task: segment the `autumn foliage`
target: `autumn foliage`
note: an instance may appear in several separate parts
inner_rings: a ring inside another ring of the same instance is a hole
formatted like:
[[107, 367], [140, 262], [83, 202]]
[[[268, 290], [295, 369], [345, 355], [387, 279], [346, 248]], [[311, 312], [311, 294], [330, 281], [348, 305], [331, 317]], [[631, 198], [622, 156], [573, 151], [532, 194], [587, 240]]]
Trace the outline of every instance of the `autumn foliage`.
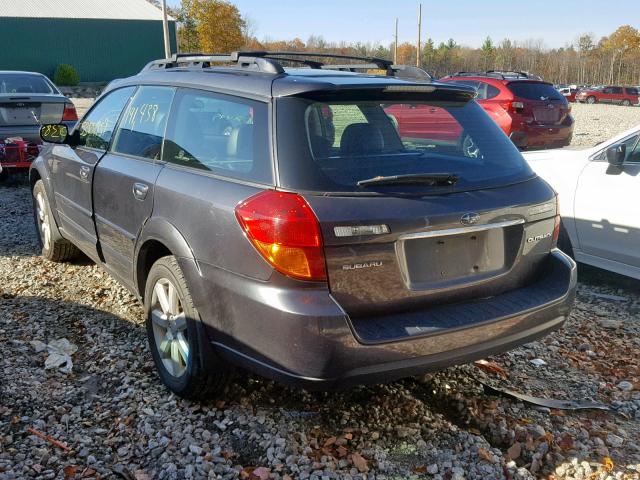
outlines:
[[212, 53], [227, 53], [241, 48], [245, 42], [243, 31], [244, 21], [239, 11], [235, 5], [221, 0], [191, 0], [188, 15], [194, 20], [199, 46], [202, 51]]

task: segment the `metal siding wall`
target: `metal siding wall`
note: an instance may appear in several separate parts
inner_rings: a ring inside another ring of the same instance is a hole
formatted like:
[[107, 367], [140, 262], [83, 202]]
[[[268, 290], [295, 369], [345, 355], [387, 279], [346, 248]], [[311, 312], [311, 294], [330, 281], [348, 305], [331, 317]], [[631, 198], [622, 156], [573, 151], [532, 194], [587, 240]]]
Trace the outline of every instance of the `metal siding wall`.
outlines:
[[[161, 21], [131, 20], [60, 19], [0, 18], [0, 70], [23, 70], [40, 72], [52, 78], [57, 65], [64, 63], [74, 66], [79, 72], [81, 82], [103, 82], [135, 74], [150, 60], [164, 57], [162, 25]], [[175, 22], [170, 22], [171, 51], [176, 51]]]

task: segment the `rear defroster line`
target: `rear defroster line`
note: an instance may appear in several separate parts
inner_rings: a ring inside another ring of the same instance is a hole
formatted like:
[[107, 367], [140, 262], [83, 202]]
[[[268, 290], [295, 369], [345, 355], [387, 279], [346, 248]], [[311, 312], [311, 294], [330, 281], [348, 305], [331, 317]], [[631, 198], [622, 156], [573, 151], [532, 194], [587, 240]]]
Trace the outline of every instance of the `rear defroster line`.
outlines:
[[544, 407], [552, 409], [567, 410], [595, 409], [609, 411], [617, 410], [612, 406], [597, 402], [574, 400], [564, 400], [549, 398], [544, 398], [536, 397], [520, 393], [507, 389], [497, 388], [481, 382], [484, 389], [484, 393], [489, 395], [511, 397], [533, 405]]

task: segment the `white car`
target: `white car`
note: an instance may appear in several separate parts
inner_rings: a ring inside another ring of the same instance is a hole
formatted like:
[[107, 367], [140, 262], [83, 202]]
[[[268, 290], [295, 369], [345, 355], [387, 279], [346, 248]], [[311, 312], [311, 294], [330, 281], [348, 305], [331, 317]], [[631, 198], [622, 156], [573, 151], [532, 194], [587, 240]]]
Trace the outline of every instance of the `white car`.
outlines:
[[632, 129], [594, 147], [580, 150], [560, 149], [523, 153], [526, 159], [534, 170], [558, 192], [562, 222], [559, 243], [559, 247], [578, 261], [634, 278], [640, 279], [640, 124]]

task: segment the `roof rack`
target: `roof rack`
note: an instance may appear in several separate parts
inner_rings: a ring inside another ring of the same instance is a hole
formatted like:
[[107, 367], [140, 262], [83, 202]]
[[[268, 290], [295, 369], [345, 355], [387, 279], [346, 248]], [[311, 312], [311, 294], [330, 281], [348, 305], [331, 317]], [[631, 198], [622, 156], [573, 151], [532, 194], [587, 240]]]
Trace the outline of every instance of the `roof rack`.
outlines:
[[446, 78], [455, 77], [485, 77], [498, 78], [503, 80], [514, 79], [522, 79], [543, 80], [540, 76], [523, 71], [488, 70], [484, 72], [470, 72], [462, 71], [447, 75]]
[[[208, 68], [216, 64], [230, 64], [236, 68], [256, 71], [276, 75], [286, 73], [281, 62], [296, 63], [312, 69], [324, 69], [346, 71], [370, 70], [374, 69], [383, 70], [387, 76], [413, 80], [429, 81], [433, 78], [425, 71], [419, 68], [406, 65], [394, 65], [391, 61], [375, 57], [357, 56], [326, 53], [308, 52], [245, 51], [239, 51], [229, 54], [213, 54], [185, 53], [175, 54], [169, 59], [154, 60], [146, 65], [141, 71], [169, 69], [181, 67], [198, 68]], [[326, 59], [349, 60], [358, 60], [364, 63], [344, 64], [333, 64], [320, 61], [313, 58]]]

